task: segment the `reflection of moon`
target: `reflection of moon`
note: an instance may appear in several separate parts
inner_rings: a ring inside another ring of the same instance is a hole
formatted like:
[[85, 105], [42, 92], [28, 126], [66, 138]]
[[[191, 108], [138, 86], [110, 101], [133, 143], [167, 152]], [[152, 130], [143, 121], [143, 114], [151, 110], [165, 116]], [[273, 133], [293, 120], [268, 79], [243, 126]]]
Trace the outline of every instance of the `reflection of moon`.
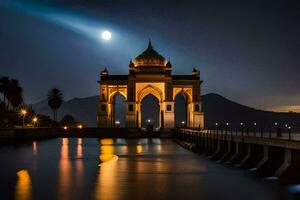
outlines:
[[101, 35], [101, 37], [105, 40], [110, 40], [112, 35], [111, 34], [109, 31], [103, 31]]

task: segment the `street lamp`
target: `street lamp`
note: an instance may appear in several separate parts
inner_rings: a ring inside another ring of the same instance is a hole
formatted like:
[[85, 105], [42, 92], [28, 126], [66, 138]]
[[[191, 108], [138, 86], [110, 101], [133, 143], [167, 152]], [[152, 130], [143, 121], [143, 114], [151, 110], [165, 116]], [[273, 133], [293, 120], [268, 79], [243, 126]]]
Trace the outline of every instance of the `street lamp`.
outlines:
[[228, 121], [226, 124], [226, 133], [227, 135], [228, 127], [230, 124]]
[[80, 129], [84, 128], [83, 127], [82, 123], [81, 125], [80, 123], [77, 127]]
[[240, 123], [241, 127], [241, 134], [243, 137], [243, 127], [244, 123], [242, 122]]
[[35, 127], [37, 123], [38, 119], [39, 118], [35, 117], [31, 120], [33, 120], [33, 127]]
[[117, 120], [115, 122], [116, 127], [118, 128], [120, 124], [120, 122], [121, 121]]
[[182, 127], [184, 127], [185, 123], [185, 121], [181, 121]]
[[218, 123], [215, 123], [216, 127], [216, 133], [218, 133]]
[[276, 121], [274, 124], [276, 128], [276, 133], [277, 137], [281, 136], [279, 129], [278, 124]]
[[64, 126], [63, 129], [66, 130], [69, 128], [66, 126]]
[[255, 122], [253, 123], [254, 127], [254, 131], [253, 129], [254, 133], [254, 136], [256, 136], [256, 127], [257, 123]]
[[21, 108], [20, 113], [23, 117], [22, 127], [23, 126], [24, 128], [25, 119], [26, 113], [27, 115], [27, 110], [26, 109], [22, 109]]

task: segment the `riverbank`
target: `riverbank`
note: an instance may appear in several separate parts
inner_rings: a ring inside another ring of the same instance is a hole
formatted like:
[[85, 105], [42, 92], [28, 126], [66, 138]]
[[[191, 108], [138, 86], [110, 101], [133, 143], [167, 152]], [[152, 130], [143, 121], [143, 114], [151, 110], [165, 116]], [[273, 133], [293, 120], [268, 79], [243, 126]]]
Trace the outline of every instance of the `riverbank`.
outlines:
[[170, 138], [172, 130], [170, 129], [166, 129], [154, 132], [149, 132], [143, 131], [139, 129], [119, 128], [70, 128], [66, 129], [62, 128], [16, 128], [14, 129], [0, 129], [0, 142], [7, 141], [16, 140], [39, 139], [54, 138], [58, 137], [77, 138]]

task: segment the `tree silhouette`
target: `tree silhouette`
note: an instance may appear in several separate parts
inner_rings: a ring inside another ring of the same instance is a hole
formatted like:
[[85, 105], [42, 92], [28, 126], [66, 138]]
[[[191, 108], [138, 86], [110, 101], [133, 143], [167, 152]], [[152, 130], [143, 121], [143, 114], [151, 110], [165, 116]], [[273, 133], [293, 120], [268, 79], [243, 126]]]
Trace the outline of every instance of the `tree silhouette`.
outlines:
[[7, 100], [7, 95], [10, 81], [8, 77], [1, 77], [0, 80], [0, 93], [4, 94], [3, 95], [3, 101], [5, 106], [6, 106]]
[[23, 90], [19, 85], [19, 81], [14, 79], [13, 79], [9, 81], [7, 94], [8, 104], [8, 108], [9, 106], [9, 102], [14, 109], [15, 109], [19, 107], [22, 104], [23, 100], [22, 94]]
[[0, 93], [4, 94], [3, 95], [3, 102], [6, 108], [9, 109], [9, 105], [13, 105], [11, 106], [16, 109], [16, 108], [22, 104], [23, 100], [22, 94], [23, 90], [21, 86], [20, 88], [19, 82], [18, 80], [12, 79], [11, 80], [7, 77], [1, 77], [0, 80]]
[[57, 118], [57, 114], [56, 112], [59, 108], [63, 102], [63, 95], [60, 90], [56, 88], [53, 88], [49, 91], [48, 96], [48, 104], [51, 109], [52, 109], [53, 113], [53, 119], [55, 122]]

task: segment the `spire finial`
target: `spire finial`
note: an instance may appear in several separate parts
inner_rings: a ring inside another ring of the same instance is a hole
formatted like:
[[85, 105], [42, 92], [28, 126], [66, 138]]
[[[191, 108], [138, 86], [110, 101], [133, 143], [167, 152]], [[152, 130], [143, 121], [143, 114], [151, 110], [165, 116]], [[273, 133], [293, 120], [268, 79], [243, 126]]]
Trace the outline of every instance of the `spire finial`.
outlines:
[[148, 49], [153, 49], [151, 41], [151, 38], [149, 36]]

